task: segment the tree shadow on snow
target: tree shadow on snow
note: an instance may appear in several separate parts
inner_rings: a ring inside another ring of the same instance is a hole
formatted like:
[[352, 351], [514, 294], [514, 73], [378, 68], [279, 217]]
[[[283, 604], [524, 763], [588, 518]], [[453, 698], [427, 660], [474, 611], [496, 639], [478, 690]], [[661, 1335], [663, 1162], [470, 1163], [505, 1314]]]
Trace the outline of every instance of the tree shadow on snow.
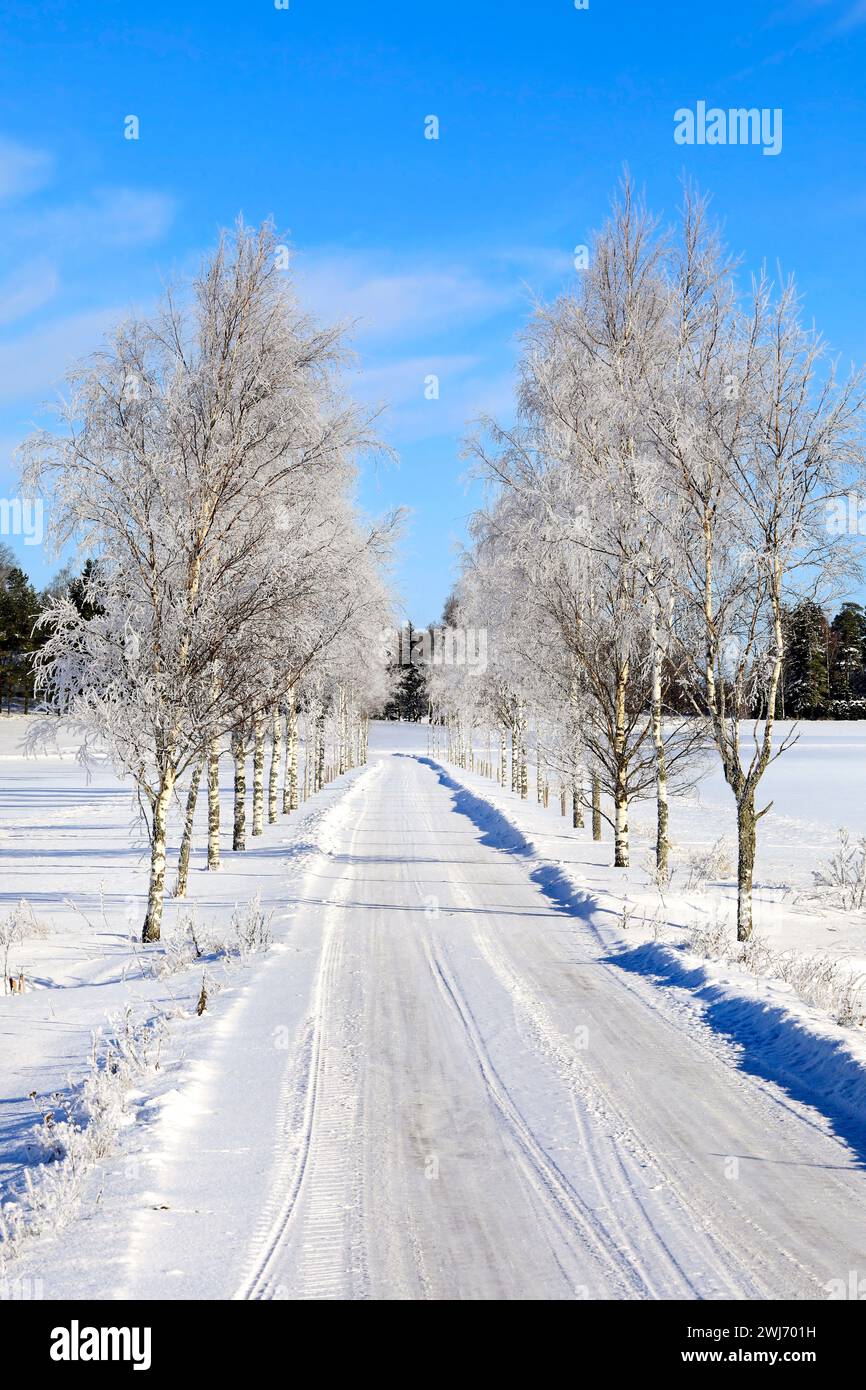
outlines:
[[[481, 831], [480, 844], [530, 859], [535, 853], [533, 847], [513, 824], [487, 801], [471, 792], [453, 779], [441, 765], [426, 756], [412, 759], [427, 766], [436, 774], [441, 785], [452, 792], [454, 809], [468, 818]], [[529, 874], [530, 880], [537, 884], [556, 907], [572, 916], [582, 916], [589, 923], [592, 912], [597, 909], [597, 902], [588, 891], [578, 888], [563, 870], [553, 864], [543, 864]]]
[[702, 967], [690, 965], [678, 957], [677, 948], [650, 942], [608, 954], [606, 963], [644, 977], [658, 985], [686, 990], [703, 1005], [701, 1018], [717, 1033], [737, 1046], [741, 1070], [779, 1086], [794, 1100], [815, 1109], [831, 1123], [833, 1132], [853, 1149], [860, 1168], [866, 1168], [866, 1069], [849, 1050], [843, 1038], [825, 1037], [815, 1032], [786, 1009], [765, 999], [730, 994], [723, 984], [713, 981]]
[[[778, 1086], [794, 1101], [812, 1108], [829, 1121], [833, 1132], [853, 1150], [859, 1168], [866, 1168], [866, 1069], [849, 1050], [844, 1039], [817, 1034], [787, 1010], [764, 999], [729, 994], [724, 986], [713, 981], [702, 967], [687, 964], [676, 948], [652, 942], [610, 951], [592, 918], [603, 909], [591, 893], [577, 887], [558, 866], [546, 863], [529, 875], [558, 910], [582, 921], [604, 952], [599, 963], [647, 978], [653, 985], [684, 990], [701, 1003], [701, 1020], [736, 1047], [741, 1070]], [[452, 793], [455, 811], [468, 817], [481, 833], [482, 844], [523, 857], [531, 857], [534, 851], [523, 835], [496, 809], [453, 779], [441, 765], [429, 757], [414, 757], [436, 774], [440, 784]]]

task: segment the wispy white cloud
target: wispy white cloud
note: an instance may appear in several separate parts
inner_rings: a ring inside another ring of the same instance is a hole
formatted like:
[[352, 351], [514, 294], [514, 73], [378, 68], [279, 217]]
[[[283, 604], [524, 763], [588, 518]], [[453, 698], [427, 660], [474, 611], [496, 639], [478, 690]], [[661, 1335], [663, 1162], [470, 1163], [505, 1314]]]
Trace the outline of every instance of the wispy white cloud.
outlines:
[[866, 0], [856, 0], [852, 3], [844, 3], [840, 0], [791, 0], [783, 6], [772, 10], [763, 18], [763, 28], [768, 31], [799, 26], [804, 30], [796, 41], [784, 48], [776, 50], [733, 74], [733, 79], [739, 81], [750, 77], [767, 68], [780, 66], [796, 56], [821, 50], [825, 46], [841, 39], [866, 23]]
[[837, 28], [838, 32], [849, 32], [866, 24], [866, 0], [857, 0], [838, 21]]
[[121, 311], [112, 307], [67, 316], [0, 344], [0, 403], [30, 399], [38, 403], [55, 394], [69, 365], [97, 348], [109, 328], [122, 317]]
[[361, 394], [371, 400], [385, 400], [395, 403], [406, 403], [416, 399], [423, 401], [426, 380], [433, 374], [441, 381], [458, 378], [479, 365], [479, 358], [475, 355], [432, 355], [420, 355], [363, 368], [357, 375]]
[[166, 233], [172, 222], [175, 211], [175, 200], [162, 192], [122, 188], [101, 189], [89, 200], [54, 207], [31, 219], [26, 228], [28, 239], [45, 243], [61, 243], [67, 251], [83, 247], [106, 246], [132, 246], [157, 240]]
[[[360, 354], [360, 367], [351, 384], [354, 394], [386, 409], [380, 425], [386, 437], [401, 446], [421, 439], [463, 433], [468, 422], [484, 413], [509, 413], [513, 386], [510, 364], [503, 369], [501, 315], [524, 317], [530, 310], [533, 293], [560, 287], [574, 268], [567, 250], [524, 245], [487, 251], [483, 258], [419, 252], [414, 260], [383, 251], [345, 253], [329, 248], [298, 254], [294, 269], [301, 301], [325, 321], [355, 320], [354, 338]], [[430, 377], [437, 377], [437, 393], [430, 390]], [[403, 343], [408, 349], [404, 356], [394, 357]]]
[[0, 325], [10, 324], [25, 317], [50, 301], [57, 292], [61, 280], [55, 264], [44, 257], [21, 264], [0, 285]]
[[295, 265], [298, 287], [303, 300], [324, 320], [356, 320], [358, 335], [367, 338], [399, 335], [403, 330], [415, 336], [487, 317], [505, 308], [514, 299], [514, 287], [482, 276], [467, 268], [450, 264], [437, 265], [423, 255], [415, 265], [398, 264], [387, 253], [347, 254], [329, 251], [298, 254]]
[[5, 200], [25, 196], [39, 189], [50, 179], [53, 168], [53, 157], [45, 151], [24, 145], [0, 135], [0, 199]]
[[573, 248], [532, 245], [514, 245], [504, 250], [493, 251], [490, 256], [493, 263], [509, 268], [525, 282], [534, 287], [538, 284], [545, 286], [551, 281], [567, 278], [573, 279], [575, 275]]
[[[510, 412], [513, 389], [512, 372], [489, 368], [483, 357], [476, 355], [431, 355], [414, 356], [371, 366], [358, 373], [354, 394], [384, 408], [381, 427], [388, 438], [403, 444], [456, 432], [462, 434], [472, 420], [483, 414], [505, 414]], [[435, 392], [429, 389], [435, 376]]]

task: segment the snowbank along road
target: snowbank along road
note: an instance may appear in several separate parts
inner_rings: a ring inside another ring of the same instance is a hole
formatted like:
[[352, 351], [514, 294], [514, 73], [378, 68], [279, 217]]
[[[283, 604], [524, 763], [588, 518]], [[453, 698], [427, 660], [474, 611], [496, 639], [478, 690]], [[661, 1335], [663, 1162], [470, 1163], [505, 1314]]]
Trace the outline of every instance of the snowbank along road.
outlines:
[[500, 1299], [826, 1297], [825, 1284], [866, 1266], [866, 1179], [859, 1156], [833, 1133], [828, 1120], [742, 1068], [736, 1047], [709, 1029], [689, 996], [618, 966], [587, 917], [567, 914], [545, 895], [524, 855], [511, 851], [476, 797], [457, 789], [446, 771], [421, 757], [393, 753], [378, 757], [328, 813], [329, 828], [296, 896], [293, 925], [218, 1023], [207, 1054], [153, 1130], [147, 1182], [130, 1224], [127, 1247], [110, 1274], [112, 1294], [149, 1297]]

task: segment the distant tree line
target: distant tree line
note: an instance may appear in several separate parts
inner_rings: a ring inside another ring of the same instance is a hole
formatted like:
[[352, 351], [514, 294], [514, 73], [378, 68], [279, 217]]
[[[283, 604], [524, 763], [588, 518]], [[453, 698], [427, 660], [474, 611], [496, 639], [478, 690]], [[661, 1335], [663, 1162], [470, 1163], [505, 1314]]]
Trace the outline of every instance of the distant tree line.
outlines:
[[787, 719], [866, 719], [866, 611], [861, 604], [848, 600], [830, 620], [819, 604], [810, 599], [804, 599], [784, 610], [785, 656], [777, 702], [777, 716]]
[[44, 632], [35, 628], [36, 619], [52, 597], [67, 593], [81, 613], [86, 609], [85, 588], [93, 563], [88, 560], [80, 576], [67, 566], [42, 590], [37, 590], [9, 547], [0, 543], [0, 711], [18, 709], [28, 712], [34, 696], [33, 656], [45, 640]]

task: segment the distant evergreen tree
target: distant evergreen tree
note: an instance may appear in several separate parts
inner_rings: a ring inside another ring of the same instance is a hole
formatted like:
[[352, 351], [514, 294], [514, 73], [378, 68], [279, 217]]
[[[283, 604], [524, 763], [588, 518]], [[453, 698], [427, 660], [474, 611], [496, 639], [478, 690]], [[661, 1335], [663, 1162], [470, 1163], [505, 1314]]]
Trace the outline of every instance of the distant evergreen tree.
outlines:
[[866, 648], [866, 613], [859, 603], [845, 602], [831, 624], [831, 650], [830, 693], [833, 700], [851, 700], [864, 694], [864, 652]]
[[94, 576], [96, 572], [95, 562], [91, 559], [86, 559], [81, 576], [73, 579], [69, 585], [69, 596], [81, 615], [87, 620], [95, 616], [98, 611], [98, 606], [93, 604], [86, 596], [88, 583]]
[[459, 620], [459, 605], [457, 595], [453, 592], [447, 599], [443, 610], [442, 625], [445, 627], [451, 627], [456, 626]]
[[811, 599], [803, 599], [787, 611], [785, 617], [785, 656], [779, 713], [788, 718], [819, 718], [826, 713], [830, 695], [828, 660], [829, 640], [829, 626], [822, 608]]
[[33, 683], [31, 656], [39, 642], [32, 632], [39, 609], [39, 601], [35, 590], [24, 571], [19, 566], [0, 567], [0, 703], [5, 692], [7, 699], [13, 694], [23, 695], [25, 707], [32, 695]]
[[429, 707], [429, 670], [421, 652], [419, 641], [420, 631], [409, 621], [397, 634], [397, 653], [390, 667], [395, 684], [392, 695], [384, 710], [384, 718], [417, 722], [425, 718]]

